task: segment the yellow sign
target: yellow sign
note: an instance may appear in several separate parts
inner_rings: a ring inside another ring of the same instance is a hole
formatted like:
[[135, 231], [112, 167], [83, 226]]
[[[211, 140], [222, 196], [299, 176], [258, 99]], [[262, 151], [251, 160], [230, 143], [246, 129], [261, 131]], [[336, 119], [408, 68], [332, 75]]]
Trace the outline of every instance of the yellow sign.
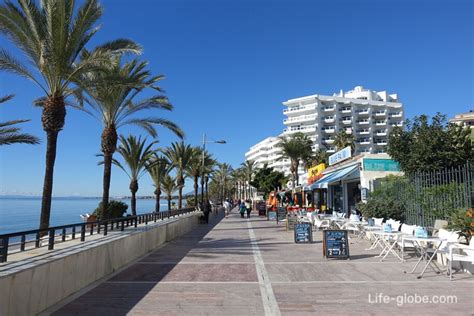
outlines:
[[322, 173], [325, 169], [326, 168], [324, 163], [322, 163], [318, 165], [308, 169], [308, 179], [307, 183], [308, 185], [313, 183], [321, 178], [323, 175]]

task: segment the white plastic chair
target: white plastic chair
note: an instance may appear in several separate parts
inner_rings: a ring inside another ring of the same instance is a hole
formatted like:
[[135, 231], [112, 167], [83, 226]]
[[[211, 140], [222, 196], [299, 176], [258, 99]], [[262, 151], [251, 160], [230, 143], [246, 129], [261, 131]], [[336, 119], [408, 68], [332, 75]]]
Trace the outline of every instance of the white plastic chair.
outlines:
[[330, 221], [326, 219], [320, 219], [318, 215], [317, 214], [314, 218], [313, 224], [316, 229], [318, 230], [322, 228], [329, 228], [330, 226]]
[[373, 218], [374, 220], [374, 225], [377, 226], [382, 226], [382, 225], [384, 218]]
[[449, 245], [448, 257], [447, 258], [449, 263], [448, 266], [448, 273], [450, 277], [450, 280], [452, 280], [452, 265], [453, 261], [462, 262], [470, 262], [474, 265], [474, 238], [471, 238], [469, 245], [459, 244], [453, 244]]

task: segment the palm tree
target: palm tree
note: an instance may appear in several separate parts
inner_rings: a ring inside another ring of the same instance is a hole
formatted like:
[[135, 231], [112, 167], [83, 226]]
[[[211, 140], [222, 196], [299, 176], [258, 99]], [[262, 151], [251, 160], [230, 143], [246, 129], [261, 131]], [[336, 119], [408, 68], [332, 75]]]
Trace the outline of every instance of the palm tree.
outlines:
[[[20, 127], [14, 127], [14, 125], [21, 123], [27, 122], [30, 120], [14, 120], [12, 121], [0, 122], [0, 145], [8, 145], [17, 143], [32, 144], [39, 144], [40, 142], [38, 138], [29, 134], [24, 133], [20, 133]], [[13, 95], [8, 95], [0, 98], [0, 103], [3, 103], [13, 98]]]
[[102, 15], [103, 10], [97, 0], [85, 0], [75, 13], [75, 0], [42, 0], [39, 7], [36, 1], [19, 0], [18, 7], [9, 1], [5, 1], [0, 7], [0, 31], [15, 45], [22, 51], [37, 73], [34, 73], [4, 49], [0, 49], [0, 69], [22, 76], [30, 80], [42, 90], [45, 96], [36, 103], [42, 107], [42, 124], [47, 136], [46, 163], [43, 191], [40, 224], [40, 229], [48, 228], [50, 217], [54, 167], [58, 134], [63, 129], [65, 121], [67, 98], [72, 93], [74, 85], [81, 86], [80, 79], [82, 74], [98, 69], [110, 60], [110, 54], [128, 51], [135, 52], [139, 50], [137, 45], [128, 40], [116, 40], [100, 46], [94, 54], [90, 54], [87, 58], [78, 59], [84, 48], [99, 29], [96, 24]]
[[281, 148], [281, 155], [278, 159], [280, 160], [284, 158], [290, 159], [290, 169], [293, 179], [293, 189], [298, 183], [298, 170], [300, 162], [308, 157], [312, 154], [312, 142], [307, 136], [302, 133], [298, 132], [289, 137], [285, 136], [279, 136], [280, 142], [276, 145]]
[[[193, 151], [191, 160], [187, 166], [185, 171], [187, 175], [193, 179], [194, 196], [194, 200], [195, 206], [199, 205], [198, 204], [198, 185], [199, 187], [198, 181], [202, 171], [203, 157], [202, 159], [203, 153], [202, 148], [198, 147], [193, 147], [192, 149]], [[206, 156], [207, 152], [203, 154]]]
[[341, 150], [346, 147], [350, 146], [351, 148], [351, 152], [353, 152], [355, 148], [355, 140], [353, 135], [352, 134], [348, 134], [347, 135], [346, 130], [343, 129], [336, 134], [334, 141], [334, 146], [335, 146], [337, 150]]
[[130, 135], [126, 138], [121, 135], [120, 138], [120, 145], [117, 149], [117, 152], [122, 156], [127, 168], [126, 168], [117, 160], [113, 159], [113, 163], [124, 171], [130, 179], [130, 183], [129, 188], [131, 192], [131, 207], [132, 215], [136, 216], [136, 193], [139, 188], [138, 181], [145, 171], [149, 160], [156, 151], [151, 148], [157, 142], [154, 141], [146, 145], [147, 140], [145, 137], [142, 141], [141, 137], [136, 138], [134, 135]]
[[[107, 67], [101, 71], [85, 74], [82, 81], [90, 98], [83, 98], [92, 110], [82, 109], [102, 121], [103, 129], [101, 137], [101, 148], [104, 158], [103, 189], [102, 204], [107, 211], [111, 178], [111, 168], [113, 156], [117, 145], [118, 129], [126, 125], [136, 125], [144, 129], [153, 137], [158, 136], [154, 125], [162, 125], [183, 139], [184, 133], [177, 125], [170, 121], [159, 117], [139, 117], [135, 115], [151, 109], [157, 109], [172, 110], [172, 106], [164, 95], [160, 94], [139, 100], [136, 100], [147, 87], [161, 92], [161, 89], [155, 84], [164, 78], [163, 76], [152, 76], [146, 68], [147, 63], [134, 60], [123, 63], [120, 56], [113, 58]], [[117, 84], [121, 82], [126, 84]]]
[[172, 209], [171, 208], [171, 201], [174, 194], [178, 189], [179, 188], [177, 184], [177, 179], [175, 179], [168, 174], [163, 179], [161, 183], [161, 191], [163, 191], [167, 197], [168, 203], [168, 210]]
[[156, 198], [155, 208], [155, 212], [159, 213], [160, 211], [161, 184], [163, 181], [164, 177], [168, 175], [171, 169], [170, 163], [166, 158], [155, 153], [149, 160], [146, 166], [146, 168], [153, 182], [155, 187], [155, 191], [154, 191]]
[[245, 181], [247, 181], [248, 187], [248, 198], [252, 197], [251, 196], [251, 187], [250, 183], [252, 180], [253, 175], [255, 170], [255, 162], [251, 160], [248, 160], [241, 164], [243, 173], [245, 176]]
[[182, 207], [182, 191], [185, 183], [186, 173], [186, 167], [191, 163], [193, 156], [193, 148], [189, 145], [184, 144], [184, 142], [173, 142], [171, 146], [164, 151], [165, 156], [167, 157], [171, 164], [176, 170], [176, 179], [178, 187], [178, 208], [181, 209]]
[[215, 173], [214, 176], [215, 181], [217, 182], [218, 186], [222, 188], [221, 192], [220, 193], [222, 203], [226, 197], [227, 190], [227, 186], [229, 182], [231, 179], [231, 174], [233, 170], [231, 166], [230, 165], [226, 163], [221, 163], [223, 164], [218, 164], [218, 168]]

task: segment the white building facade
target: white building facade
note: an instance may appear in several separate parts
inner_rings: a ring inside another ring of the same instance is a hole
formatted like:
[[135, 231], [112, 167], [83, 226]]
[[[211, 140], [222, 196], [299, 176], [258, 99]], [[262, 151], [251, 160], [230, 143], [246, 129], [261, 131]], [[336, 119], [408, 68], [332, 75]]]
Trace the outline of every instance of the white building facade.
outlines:
[[[399, 102], [397, 94], [389, 94], [385, 91], [376, 92], [357, 85], [353, 90], [345, 92], [341, 91], [331, 96], [319, 95], [312, 95], [288, 100], [282, 103], [286, 108], [282, 111], [286, 118], [282, 121], [286, 127], [281, 135], [289, 136], [294, 133], [301, 132], [307, 135], [314, 143], [313, 150], [324, 149], [329, 153], [333, 153], [337, 150], [334, 145], [335, 135], [343, 129], [349, 134], [354, 135], [356, 148], [354, 155], [385, 153], [388, 141], [388, 135], [395, 126], [404, 126], [404, 116], [403, 105]], [[262, 167], [266, 163], [271, 167], [290, 176], [290, 160], [276, 160], [280, 155], [280, 149], [275, 145], [279, 142], [277, 137], [269, 137], [255, 145], [245, 154], [245, 159], [255, 161], [258, 167]], [[300, 166], [299, 175], [299, 183], [304, 184], [307, 176], [304, 171], [304, 166]]]

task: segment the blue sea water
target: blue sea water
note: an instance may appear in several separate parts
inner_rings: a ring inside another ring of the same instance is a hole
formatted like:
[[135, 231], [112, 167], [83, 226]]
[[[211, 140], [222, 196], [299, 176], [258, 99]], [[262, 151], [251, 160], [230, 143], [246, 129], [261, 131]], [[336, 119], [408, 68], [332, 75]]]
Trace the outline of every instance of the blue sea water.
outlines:
[[[13, 232], [37, 229], [39, 225], [40, 212], [41, 206], [41, 198], [37, 197], [0, 197], [0, 235]], [[63, 198], [59, 197], [52, 200], [52, 205], [51, 218], [50, 222], [52, 226], [71, 224], [83, 222], [79, 215], [93, 212], [100, 202], [100, 198], [79, 198], [71, 197]], [[137, 199], [137, 214], [141, 214], [153, 212], [155, 205], [155, 200], [151, 199]], [[160, 210], [167, 210], [167, 201], [162, 200], [160, 204]], [[123, 199], [122, 201], [129, 205], [128, 213], [130, 213], [130, 199]]]

